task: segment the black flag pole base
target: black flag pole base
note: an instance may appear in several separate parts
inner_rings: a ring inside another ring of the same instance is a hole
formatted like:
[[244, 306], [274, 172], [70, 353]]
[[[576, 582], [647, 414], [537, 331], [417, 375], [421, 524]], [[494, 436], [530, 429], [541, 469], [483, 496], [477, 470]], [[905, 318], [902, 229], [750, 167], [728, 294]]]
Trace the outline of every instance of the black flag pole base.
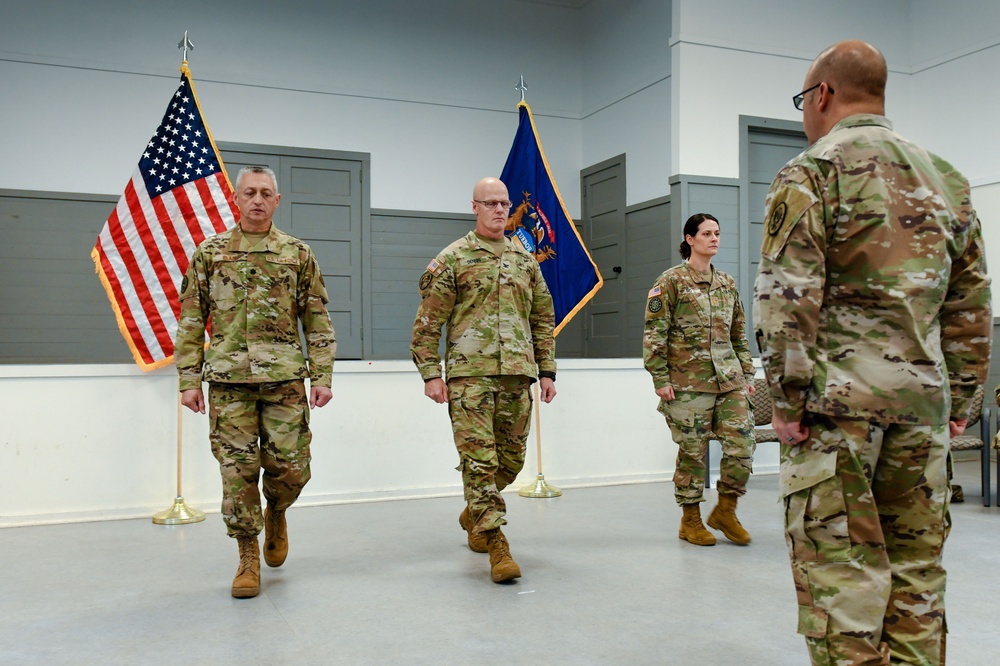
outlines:
[[155, 514], [152, 518], [152, 523], [160, 525], [176, 525], [200, 522], [205, 520], [205, 513], [197, 509], [190, 508], [186, 505], [182, 496], [177, 496], [174, 500], [173, 504], [169, 509]]
[[520, 489], [519, 495], [523, 497], [536, 498], [550, 498], [562, 496], [562, 490], [556, 487], [549, 485], [546, 481], [543, 474], [539, 472], [533, 485], [526, 486]]

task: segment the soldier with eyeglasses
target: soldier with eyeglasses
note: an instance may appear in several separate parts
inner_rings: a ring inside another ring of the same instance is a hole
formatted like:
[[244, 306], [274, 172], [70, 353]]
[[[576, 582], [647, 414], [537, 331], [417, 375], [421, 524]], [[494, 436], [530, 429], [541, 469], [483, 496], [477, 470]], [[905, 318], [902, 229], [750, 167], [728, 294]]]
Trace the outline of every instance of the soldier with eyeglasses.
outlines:
[[799, 631], [805, 638], [813, 664], [944, 664], [946, 575], [941, 558], [949, 526], [948, 439], [964, 430], [977, 386], [985, 382], [990, 364], [991, 301], [980, 222], [971, 204], [969, 182], [948, 163], [895, 133], [884, 114], [887, 67], [881, 52], [863, 41], [846, 41], [824, 50], [812, 64], [794, 104], [803, 111], [803, 126], [811, 146], [787, 164], [774, 179], [767, 197], [761, 262], [755, 287], [754, 314], [757, 340], [773, 401], [772, 425], [782, 441], [780, 490], [784, 503], [785, 527], [799, 609]]
[[[492, 581], [499, 583], [521, 577], [520, 568], [512, 558], [501, 526], [506, 524], [506, 506], [500, 492], [514, 480], [523, 467], [532, 405], [530, 385], [538, 380], [541, 400], [549, 403], [556, 395], [554, 384], [556, 374], [553, 302], [536, 259], [504, 235], [511, 203], [506, 186], [496, 178], [483, 178], [473, 188], [472, 207], [476, 217], [476, 228], [444, 249], [430, 263], [418, 282], [422, 299], [413, 326], [411, 356], [424, 381], [424, 394], [438, 404], [447, 404], [460, 461], [466, 505], [459, 517], [459, 524], [467, 533], [467, 543], [474, 552], [489, 553]], [[443, 375], [438, 347], [444, 326], [446, 339]]]

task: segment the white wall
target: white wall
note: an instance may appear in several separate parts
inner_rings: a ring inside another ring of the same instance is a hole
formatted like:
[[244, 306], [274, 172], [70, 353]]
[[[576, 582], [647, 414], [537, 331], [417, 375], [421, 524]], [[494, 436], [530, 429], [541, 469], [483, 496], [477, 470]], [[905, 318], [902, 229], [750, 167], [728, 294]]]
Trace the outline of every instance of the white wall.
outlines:
[[[173, 367], [144, 374], [132, 366], [0, 366], [0, 467], [5, 473], [0, 488], [0, 527], [24, 524], [146, 516], [169, 507], [176, 491], [177, 381]], [[314, 474], [300, 501], [305, 504], [461, 494], [461, 479], [446, 408], [424, 398], [422, 381], [410, 362], [337, 362], [333, 382], [334, 400], [326, 407], [312, 412]], [[639, 358], [617, 361], [561, 360], [555, 401], [541, 407], [543, 466], [547, 481], [560, 487], [671, 479], [677, 450], [663, 419], [655, 410], [657, 399]], [[217, 464], [209, 449], [207, 417], [183, 410], [183, 494], [189, 506], [216, 513], [222, 497]], [[756, 457], [755, 473], [774, 473], [777, 468], [777, 448], [765, 445]], [[526, 468], [511, 490], [530, 484], [536, 475], [535, 436], [531, 434]], [[672, 492], [664, 490], [664, 502], [672, 502]]]
[[671, 174], [670, 123], [670, 55], [669, 40], [671, 29], [670, 3], [656, 0], [628, 0], [624, 2], [599, 1], [588, 4], [583, 11], [582, 123], [583, 167], [588, 167], [622, 153], [626, 154], [627, 184], [626, 203], [631, 205], [669, 194], [669, 178]]
[[[330, 0], [177, 2], [169, 6], [120, 0], [39, 0], [35, 2], [5, 2], [0, 23], [0, 84], [6, 92], [0, 111], [0, 154], [19, 156], [0, 162], [0, 188], [119, 194], [176, 85], [181, 55], [175, 46], [187, 29], [196, 48], [189, 58], [200, 100], [215, 140], [371, 152], [373, 207], [467, 213], [470, 188], [480, 176], [500, 173], [517, 126], [515, 84], [522, 73], [529, 87], [528, 94], [557, 182], [577, 182], [580, 162], [580, 69], [579, 12], [568, 8], [509, 0], [501, 4], [452, 0], [428, 2]], [[570, 212], [580, 210], [578, 188], [566, 187]]]
[[583, 165], [591, 166], [622, 153], [626, 154], [626, 205], [636, 204], [669, 194], [670, 162], [670, 89], [669, 78], [638, 91], [615, 104], [592, 114], [583, 120]]
[[579, 215], [579, 170], [623, 152], [627, 154], [629, 205], [668, 194], [667, 179], [677, 173], [729, 177], [738, 175], [738, 115], [799, 119], [789, 97], [799, 90], [808, 63], [823, 46], [848, 36], [869, 39], [885, 52], [891, 68], [889, 112], [900, 131], [951, 159], [976, 185], [1000, 180], [990, 149], [1000, 131], [990, 117], [1000, 91], [986, 82], [999, 63], [1000, 5], [989, 0], [962, 0], [945, 4], [927, 0], [761, 1], [748, 4], [731, 0], [594, 0], [580, 9], [543, 2], [293, 0], [288, 3], [180, 0], [167, 11], [154, 4], [123, 0], [7, 2], [0, 25], [0, 85], [10, 92], [0, 110], [0, 154], [19, 156], [0, 163], [0, 187], [112, 194], [120, 192], [177, 79], [179, 37], [188, 29], [196, 47], [190, 58], [201, 102], [217, 140], [371, 152], [373, 207], [467, 212], [469, 187], [480, 175], [501, 169], [516, 127], [517, 76], [523, 74], [549, 162], [572, 215]]
[[824, 47], [843, 39], [862, 38], [881, 48], [891, 71], [890, 88], [900, 91], [895, 100], [890, 98], [887, 112], [898, 123], [905, 119], [907, 78], [896, 75], [908, 72], [911, 49], [908, 34], [909, 17], [906, 0], [886, 0], [873, 3], [866, 0], [845, 0], [834, 4], [818, 1], [764, 0], [747, 4], [725, 0], [675, 0], [675, 28], [672, 47], [676, 75], [673, 82], [675, 109], [672, 142], [675, 172], [733, 178], [739, 177], [739, 115], [747, 115], [801, 121], [801, 113], [791, 104], [791, 97], [800, 91], [809, 64]]
[[[1000, 182], [1000, 166], [996, 155], [1000, 142], [1000, 125], [996, 120], [996, 110], [1000, 105], [1000, 88], [993, 82], [1000, 67], [1000, 4], [990, 0], [958, 0], [944, 4], [927, 0], [914, 0], [912, 35], [914, 46], [912, 104], [914, 108], [912, 127], [908, 135], [951, 162], [968, 177], [974, 186]], [[1000, 209], [996, 209], [992, 219], [997, 220]]]
[[[987, 257], [987, 266], [991, 268], [990, 273], [993, 279], [992, 287], [993, 307], [993, 314], [995, 318], [1000, 317], [1000, 280], [997, 276], [1000, 265], [1000, 182], [972, 188], [972, 201], [981, 221]], [[1000, 340], [994, 340], [993, 347], [994, 359], [1000, 352]]]

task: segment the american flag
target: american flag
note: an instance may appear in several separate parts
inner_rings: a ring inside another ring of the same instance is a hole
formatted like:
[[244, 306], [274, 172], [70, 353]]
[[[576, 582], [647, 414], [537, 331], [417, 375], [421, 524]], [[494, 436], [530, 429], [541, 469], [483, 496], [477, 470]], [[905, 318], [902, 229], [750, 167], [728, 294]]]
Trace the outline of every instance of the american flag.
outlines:
[[204, 238], [236, 225], [238, 211], [233, 200], [232, 189], [216, 147], [204, 122], [187, 66], [183, 65], [180, 85], [173, 97], [159, 126], [147, 145], [115, 209], [108, 219], [91, 254], [116, 316], [119, 327], [138, 365], [144, 370], [152, 370], [172, 363], [179, 308], [179, 286], [194, 251]]

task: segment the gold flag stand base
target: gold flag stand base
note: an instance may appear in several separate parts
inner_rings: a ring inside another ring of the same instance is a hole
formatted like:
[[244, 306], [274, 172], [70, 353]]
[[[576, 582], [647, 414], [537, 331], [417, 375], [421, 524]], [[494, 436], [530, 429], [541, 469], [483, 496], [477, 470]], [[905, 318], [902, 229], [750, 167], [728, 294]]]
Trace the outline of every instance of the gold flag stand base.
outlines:
[[157, 513], [152, 518], [152, 523], [162, 525], [174, 525], [195, 523], [200, 522], [205, 520], [205, 513], [197, 509], [189, 508], [185, 503], [183, 497], [177, 496], [174, 501], [173, 505], [167, 510]]
[[562, 495], [562, 490], [547, 483], [542, 473], [538, 473], [536, 480], [534, 485], [526, 486], [519, 490], [519, 495], [523, 497], [538, 498], [547, 498], [558, 497]]

